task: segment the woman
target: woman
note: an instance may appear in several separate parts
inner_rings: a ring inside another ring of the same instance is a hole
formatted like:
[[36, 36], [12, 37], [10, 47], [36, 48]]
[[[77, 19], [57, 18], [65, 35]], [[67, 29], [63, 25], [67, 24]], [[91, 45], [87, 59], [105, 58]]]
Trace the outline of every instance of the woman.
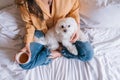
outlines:
[[[22, 18], [26, 23], [26, 30], [25, 41], [24, 39], [25, 43], [25, 47], [20, 51], [24, 52], [25, 52], [25, 51], [29, 53], [31, 52], [30, 49], [30, 43], [33, 42], [33, 38], [36, 32], [36, 30], [39, 30], [43, 32], [44, 33], [46, 33], [47, 30], [55, 25], [58, 19], [68, 17], [72, 17], [76, 20], [78, 24], [78, 27], [77, 32], [76, 30], [71, 38], [71, 43], [77, 42], [75, 41], [79, 38], [78, 34], [80, 29], [80, 24], [79, 7], [79, 0], [18, 0], [17, 2], [21, 11], [21, 14]], [[59, 51], [55, 50], [56, 51], [50, 51], [51, 53], [49, 58], [56, 58], [61, 56], [61, 53]]]

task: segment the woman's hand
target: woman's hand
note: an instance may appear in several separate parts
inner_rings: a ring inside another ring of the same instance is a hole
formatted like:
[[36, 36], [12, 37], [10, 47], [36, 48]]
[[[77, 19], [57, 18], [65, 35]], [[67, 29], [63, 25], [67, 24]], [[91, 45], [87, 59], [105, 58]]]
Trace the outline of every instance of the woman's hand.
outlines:
[[[21, 48], [20, 52], [24, 52], [28, 54], [30, 57], [31, 55], [30, 48], [30, 44], [26, 44], [26, 45], [22, 50]], [[14, 60], [17, 61], [16, 59], [17, 53], [14, 57]]]
[[52, 54], [48, 57], [54, 59], [62, 56], [60, 52], [55, 50], [52, 50], [51, 53]]
[[30, 44], [26, 44], [24, 48], [20, 50], [22, 51], [20, 52], [25, 52], [29, 54], [30, 55], [31, 55], [30, 48]]
[[75, 43], [79, 38], [80, 37], [79, 34], [80, 28], [78, 28], [77, 31], [74, 32], [70, 40], [71, 43]]

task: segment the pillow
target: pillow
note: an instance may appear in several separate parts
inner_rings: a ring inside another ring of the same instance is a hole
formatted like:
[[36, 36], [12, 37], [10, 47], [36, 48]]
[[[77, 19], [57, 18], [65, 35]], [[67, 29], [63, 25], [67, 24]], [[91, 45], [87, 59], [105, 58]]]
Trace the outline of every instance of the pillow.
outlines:
[[80, 11], [81, 19], [84, 23], [86, 26], [91, 27], [120, 27], [119, 20], [120, 22], [120, 14], [119, 16], [120, 12], [120, 0], [89, 0], [91, 1], [87, 0], [80, 0], [81, 8], [80, 6]]
[[0, 0], [0, 9], [1, 9], [13, 4], [14, 2], [14, 0]]

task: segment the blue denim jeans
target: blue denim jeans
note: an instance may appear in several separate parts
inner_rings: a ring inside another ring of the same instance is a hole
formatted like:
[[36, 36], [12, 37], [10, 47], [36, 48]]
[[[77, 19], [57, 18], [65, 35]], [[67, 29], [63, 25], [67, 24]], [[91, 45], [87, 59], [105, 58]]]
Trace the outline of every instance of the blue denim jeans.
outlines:
[[91, 60], [93, 56], [94, 52], [92, 47], [90, 43], [88, 41], [84, 42], [80, 41], [76, 41], [73, 45], [75, 45], [78, 52], [78, 55], [71, 54], [65, 47], [62, 48], [61, 53], [62, 53], [64, 57], [69, 58], [78, 59], [85, 62]]
[[[29, 62], [25, 64], [18, 64], [24, 69], [31, 69], [37, 66], [39, 66], [46, 65], [50, 63], [52, 59], [48, 58], [50, 54], [50, 50], [43, 45], [39, 43], [33, 42], [30, 43], [31, 59], [30, 62]], [[44, 36], [44, 35], [41, 31], [37, 30], [36, 29], [34, 36], [38, 37], [39, 38]]]
[[[29, 63], [23, 64], [18, 64], [24, 69], [29, 69], [33, 68], [37, 66], [45, 65], [49, 64], [52, 60], [49, 58], [48, 57], [50, 54], [50, 50], [43, 45], [39, 43], [33, 42], [31, 44], [30, 42], [31, 57], [31, 59]], [[69, 52], [63, 45], [63, 47], [61, 51], [61, 53], [64, 57], [69, 58], [78, 59], [85, 62], [86, 61], [88, 61], [92, 59], [93, 55], [93, 49], [90, 44], [91, 43], [87, 42], [76, 41], [74, 44], [76, 47], [78, 51], [78, 55], [74, 55]], [[35, 36], [39, 38], [44, 36], [44, 35], [41, 31], [37, 30], [35, 30], [35, 32], [34, 36]]]

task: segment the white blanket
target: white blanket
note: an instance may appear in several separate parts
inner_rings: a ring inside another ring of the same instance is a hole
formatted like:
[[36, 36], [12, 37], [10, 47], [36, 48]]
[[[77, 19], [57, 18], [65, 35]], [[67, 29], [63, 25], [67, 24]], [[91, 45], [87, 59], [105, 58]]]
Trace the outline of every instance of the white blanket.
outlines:
[[21, 19], [20, 16], [19, 12], [14, 5], [1, 11], [0, 12], [0, 80], [120, 80], [120, 75], [119, 77], [120, 71], [120, 28], [103, 28], [104, 25], [103, 24], [102, 28], [84, 28], [84, 31], [87, 36], [88, 36], [91, 43], [94, 49], [94, 57], [91, 61], [87, 62], [81, 62], [80, 60], [72, 59], [68, 59], [63, 57], [53, 60], [52, 63], [46, 66], [39, 66], [33, 69], [29, 70], [22, 70], [16, 62], [14, 62], [14, 55], [19, 51], [22, 46], [22, 41], [24, 33], [24, 24]]

